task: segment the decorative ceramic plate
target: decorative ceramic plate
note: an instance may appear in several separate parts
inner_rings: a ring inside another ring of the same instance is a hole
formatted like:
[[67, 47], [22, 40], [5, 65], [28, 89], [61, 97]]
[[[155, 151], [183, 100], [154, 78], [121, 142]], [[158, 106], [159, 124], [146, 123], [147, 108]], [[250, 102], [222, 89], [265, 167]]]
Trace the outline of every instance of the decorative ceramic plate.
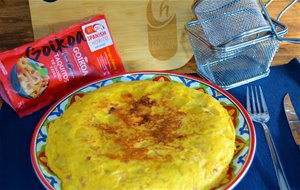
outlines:
[[190, 76], [179, 74], [163, 72], [137, 72], [110, 77], [91, 83], [76, 90], [70, 93], [53, 105], [45, 114], [38, 124], [33, 135], [31, 145], [31, 158], [34, 169], [37, 176], [46, 189], [61, 189], [61, 180], [48, 168], [45, 153], [45, 148], [47, 136], [47, 131], [49, 122], [53, 121], [63, 114], [66, 109], [79, 97], [83, 96], [87, 93], [102, 87], [113, 83], [140, 80], [160, 80], [177, 82], [185, 84], [188, 87], [203, 91], [217, 99], [228, 111], [234, 123], [236, 131], [236, 151], [226, 177], [217, 189], [232, 189], [243, 177], [247, 171], [253, 159], [255, 150], [256, 140], [254, 127], [246, 111], [238, 101], [227, 92], [216, 86], [206, 81]]

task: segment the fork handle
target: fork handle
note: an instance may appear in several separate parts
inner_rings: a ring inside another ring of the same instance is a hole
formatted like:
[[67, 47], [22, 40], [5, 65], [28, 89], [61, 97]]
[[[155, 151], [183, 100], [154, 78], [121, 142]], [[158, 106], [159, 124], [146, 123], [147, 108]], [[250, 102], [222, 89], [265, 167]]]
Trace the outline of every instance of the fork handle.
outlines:
[[279, 186], [280, 190], [290, 190], [290, 188], [287, 180], [285, 175], [281, 164], [275, 147], [274, 143], [269, 130], [266, 124], [265, 123], [261, 123], [262, 127], [263, 126], [265, 134], [268, 144], [271, 154], [272, 158], [276, 173]]

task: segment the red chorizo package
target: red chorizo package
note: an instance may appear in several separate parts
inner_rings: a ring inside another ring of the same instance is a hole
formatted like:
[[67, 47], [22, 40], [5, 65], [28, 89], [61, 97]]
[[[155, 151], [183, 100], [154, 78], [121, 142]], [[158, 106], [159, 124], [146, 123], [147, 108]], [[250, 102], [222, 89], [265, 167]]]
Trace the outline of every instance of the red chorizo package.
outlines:
[[114, 45], [105, 17], [103, 15], [92, 18], [89, 22], [83, 22], [65, 29], [55, 34], [50, 35], [39, 40], [5, 52], [0, 53], [0, 94], [5, 101], [17, 112], [20, 117], [30, 114], [48, 105], [55, 100], [78, 87], [96, 79], [109, 75], [123, 73], [125, 72], [124, 67]]

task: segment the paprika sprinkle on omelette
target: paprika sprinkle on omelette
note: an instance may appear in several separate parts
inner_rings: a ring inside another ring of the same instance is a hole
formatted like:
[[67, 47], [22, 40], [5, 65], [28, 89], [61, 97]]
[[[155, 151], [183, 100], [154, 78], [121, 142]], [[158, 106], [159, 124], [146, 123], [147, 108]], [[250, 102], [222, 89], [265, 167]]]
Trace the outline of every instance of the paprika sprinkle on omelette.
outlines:
[[173, 82], [151, 81], [135, 81], [133, 82], [121, 82], [106, 86], [87, 94], [75, 102], [57, 119], [49, 124], [47, 140], [45, 149], [48, 165], [51, 169], [61, 180], [63, 189], [154, 189], [210, 189], [217, 186], [225, 176], [235, 152], [235, 130], [232, 122], [226, 110], [216, 99], [205, 93], [187, 87], [183, 84]]

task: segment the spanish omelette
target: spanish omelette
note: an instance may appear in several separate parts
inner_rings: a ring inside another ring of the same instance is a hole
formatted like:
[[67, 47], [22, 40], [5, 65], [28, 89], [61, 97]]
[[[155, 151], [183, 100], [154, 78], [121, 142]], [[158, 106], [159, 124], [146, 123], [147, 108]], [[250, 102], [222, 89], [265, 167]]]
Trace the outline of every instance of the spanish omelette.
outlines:
[[151, 81], [136, 81], [117, 83], [106, 86], [85, 95], [70, 106], [60, 118], [49, 124], [48, 135], [45, 149], [48, 165], [51, 169], [62, 181], [64, 189], [210, 189], [218, 185], [225, 176], [234, 154], [235, 146], [235, 129], [227, 112], [219, 102], [207, 94], [188, 87], [180, 83]]

